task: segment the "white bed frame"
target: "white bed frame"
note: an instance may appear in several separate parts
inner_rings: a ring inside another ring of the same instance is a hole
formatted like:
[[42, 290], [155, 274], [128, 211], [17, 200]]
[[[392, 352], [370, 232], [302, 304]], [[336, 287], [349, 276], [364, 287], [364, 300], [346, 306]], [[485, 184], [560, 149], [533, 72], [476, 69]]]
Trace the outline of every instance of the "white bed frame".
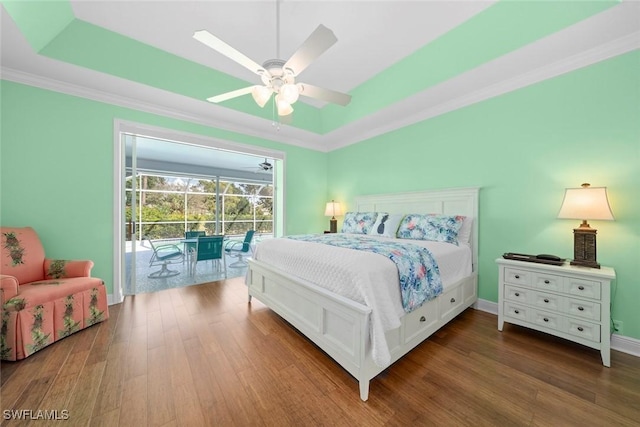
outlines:
[[[370, 308], [343, 297], [256, 260], [249, 260], [247, 279], [250, 300], [255, 297], [282, 317], [322, 349], [359, 381], [360, 397], [365, 402], [368, 398], [370, 381], [387, 367], [379, 367], [372, 361], [369, 327]], [[392, 364], [468, 307], [477, 301], [478, 243], [478, 188], [456, 188], [418, 192], [361, 196], [356, 198], [352, 211], [372, 211], [394, 213], [427, 213], [458, 214], [474, 218], [470, 244], [472, 248], [473, 271], [471, 275], [452, 285], [447, 286], [444, 293], [404, 316], [400, 327], [386, 333]]]

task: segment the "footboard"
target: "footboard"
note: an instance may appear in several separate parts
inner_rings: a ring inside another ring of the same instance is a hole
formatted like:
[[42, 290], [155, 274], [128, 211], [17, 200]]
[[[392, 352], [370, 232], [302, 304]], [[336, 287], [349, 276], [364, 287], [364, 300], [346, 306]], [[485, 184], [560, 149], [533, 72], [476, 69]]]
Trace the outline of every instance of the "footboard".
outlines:
[[247, 282], [250, 297], [255, 297], [297, 328], [301, 332], [327, 353], [357, 379], [361, 378], [361, 370], [369, 348], [369, 317], [372, 309], [348, 299], [332, 293], [315, 285], [267, 266], [258, 261], [249, 260], [249, 268], [247, 276]]
[[[273, 267], [254, 260], [249, 260], [247, 279], [249, 298], [255, 297], [281, 316], [322, 349], [348, 372], [358, 380], [361, 400], [367, 401], [369, 392], [369, 381], [385, 369], [375, 364], [371, 356], [369, 326], [370, 308], [328, 291], [311, 283], [289, 275]], [[386, 338], [391, 356], [391, 363], [396, 361], [476, 301], [477, 297], [477, 275], [474, 274], [447, 288], [441, 296], [426, 303], [414, 311], [404, 316], [400, 327], [386, 332]]]

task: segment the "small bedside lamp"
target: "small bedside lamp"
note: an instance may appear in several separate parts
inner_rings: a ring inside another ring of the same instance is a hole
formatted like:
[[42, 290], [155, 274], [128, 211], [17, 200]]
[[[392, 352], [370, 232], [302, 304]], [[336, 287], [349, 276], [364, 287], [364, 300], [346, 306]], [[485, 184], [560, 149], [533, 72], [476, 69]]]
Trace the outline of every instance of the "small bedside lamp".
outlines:
[[579, 227], [574, 229], [574, 260], [570, 262], [571, 265], [584, 266], [594, 268], [600, 268], [600, 264], [596, 260], [596, 234], [597, 230], [590, 227], [586, 220], [614, 220], [607, 196], [606, 187], [590, 187], [590, 184], [584, 183], [581, 188], [566, 188], [564, 198], [558, 217], [562, 219], [579, 219], [583, 221]]
[[333, 200], [326, 204], [325, 212], [325, 216], [331, 216], [330, 223], [330, 233], [337, 233], [337, 221], [335, 217], [343, 214], [341, 205]]

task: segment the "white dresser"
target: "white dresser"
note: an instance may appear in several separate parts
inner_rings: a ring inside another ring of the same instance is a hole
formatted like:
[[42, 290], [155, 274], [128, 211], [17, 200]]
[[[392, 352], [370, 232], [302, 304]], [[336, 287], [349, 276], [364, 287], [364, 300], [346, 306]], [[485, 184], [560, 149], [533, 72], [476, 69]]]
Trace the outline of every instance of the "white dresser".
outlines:
[[600, 269], [572, 266], [568, 263], [558, 266], [510, 260], [500, 258], [495, 261], [499, 267], [499, 301], [498, 330], [503, 331], [504, 321], [551, 334], [600, 350], [603, 364], [610, 367], [610, 291], [611, 281], [615, 279], [615, 272], [612, 268], [604, 267]]

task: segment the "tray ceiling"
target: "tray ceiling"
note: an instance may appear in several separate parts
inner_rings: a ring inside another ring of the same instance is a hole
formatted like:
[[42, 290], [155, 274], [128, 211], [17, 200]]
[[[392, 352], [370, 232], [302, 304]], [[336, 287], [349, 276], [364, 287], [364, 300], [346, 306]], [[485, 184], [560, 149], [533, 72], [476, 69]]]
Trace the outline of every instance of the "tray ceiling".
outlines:
[[[4, 2], [1, 11], [2, 79], [21, 82], [268, 139], [324, 151], [329, 151], [565, 73], [640, 47], [640, 3], [632, 1], [518, 2], [506, 1], [281, 1], [277, 17], [274, 1], [86, 1]], [[250, 96], [216, 105], [204, 101], [210, 96], [260, 82], [258, 78], [249, 71], [191, 38], [195, 30], [206, 29], [258, 63], [277, 56], [286, 60], [320, 23], [334, 31], [339, 41], [302, 73], [301, 81], [352, 94], [352, 103], [343, 107], [307, 101], [296, 103], [292, 125], [272, 126], [273, 109], [257, 107]]]

